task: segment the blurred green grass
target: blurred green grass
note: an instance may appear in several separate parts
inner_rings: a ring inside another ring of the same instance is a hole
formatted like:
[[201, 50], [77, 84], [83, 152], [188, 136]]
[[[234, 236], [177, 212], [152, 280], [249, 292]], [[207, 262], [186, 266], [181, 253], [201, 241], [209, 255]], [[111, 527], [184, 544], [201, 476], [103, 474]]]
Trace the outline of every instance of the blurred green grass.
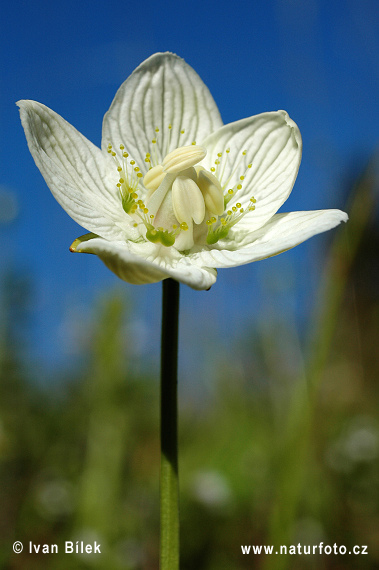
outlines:
[[[303, 569], [379, 568], [379, 358], [379, 232], [377, 216], [378, 186], [378, 162], [375, 156], [351, 189], [348, 208], [350, 222], [336, 231], [330, 243], [306, 351], [302, 354], [303, 339], [290, 318], [267, 315], [263, 323], [251, 322], [251, 331], [243, 331], [239, 344], [240, 366], [234, 367], [226, 358], [214, 364], [217, 381], [207, 402], [182, 402], [180, 412], [181, 545], [183, 570]], [[154, 376], [134, 372], [128, 348], [134, 339], [127, 339], [128, 305], [125, 288], [107, 291], [94, 308], [86, 344], [85, 365], [63, 383], [60, 372], [50, 386], [41, 386], [34, 377], [33, 369], [23, 348], [22, 332], [28, 325], [23, 319], [23, 304], [27, 296], [23, 280], [11, 275], [3, 280], [0, 337], [0, 565], [5, 569], [33, 568], [89, 568], [151, 570], [158, 568], [159, 500], [159, 386]], [[241, 545], [317, 545], [321, 542], [332, 545], [367, 545], [367, 556], [302, 555], [292, 556], [242, 555]], [[65, 540], [101, 543], [102, 556], [63, 555]], [[60, 554], [28, 554], [28, 543], [58, 545]], [[25, 543], [22, 555], [11, 552], [15, 539]]]

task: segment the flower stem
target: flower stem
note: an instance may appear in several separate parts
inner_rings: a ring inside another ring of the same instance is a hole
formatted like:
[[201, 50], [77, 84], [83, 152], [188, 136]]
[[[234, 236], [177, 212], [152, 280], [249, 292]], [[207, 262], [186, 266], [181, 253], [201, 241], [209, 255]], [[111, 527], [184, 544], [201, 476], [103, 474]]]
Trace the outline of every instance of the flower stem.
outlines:
[[177, 426], [177, 372], [179, 297], [179, 283], [171, 279], [165, 279], [163, 283], [162, 318], [161, 363], [161, 399], [160, 403], [161, 417], [161, 444], [160, 517], [161, 526], [160, 549], [160, 570], [179, 570], [179, 500], [178, 477], [178, 449]]

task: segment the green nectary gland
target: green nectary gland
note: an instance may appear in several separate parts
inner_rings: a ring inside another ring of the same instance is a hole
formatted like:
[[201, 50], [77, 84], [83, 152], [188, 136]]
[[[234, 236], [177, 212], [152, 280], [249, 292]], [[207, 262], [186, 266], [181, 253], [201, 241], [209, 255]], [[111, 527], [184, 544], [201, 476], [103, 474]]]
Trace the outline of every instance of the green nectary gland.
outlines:
[[170, 232], [166, 230], [158, 230], [152, 227], [152, 228], [147, 230], [146, 235], [147, 240], [153, 243], [160, 243], [166, 247], [169, 247], [175, 244], [175, 235]]
[[227, 237], [230, 228], [221, 226], [214, 231], [213, 231], [209, 228], [207, 237], [206, 242], [207, 240], [207, 244], [212, 245], [216, 243], [219, 239], [223, 239]]
[[123, 194], [122, 197], [122, 206], [124, 211], [129, 215], [134, 214], [137, 209], [137, 205], [135, 201], [130, 194]]

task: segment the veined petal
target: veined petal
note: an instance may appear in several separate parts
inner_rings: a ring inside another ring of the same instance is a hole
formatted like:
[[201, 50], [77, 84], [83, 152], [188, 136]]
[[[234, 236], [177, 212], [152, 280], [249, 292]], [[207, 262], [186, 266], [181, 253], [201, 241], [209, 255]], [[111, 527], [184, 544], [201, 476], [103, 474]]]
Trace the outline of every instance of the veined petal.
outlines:
[[317, 234], [333, 228], [343, 221], [346, 222], [348, 218], [347, 214], [339, 210], [318, 210], [314, 211], [303, 211], [277, 214], [263, 227], [250, 233], [246, 229], [230, 231], [230, 239], [220, 240], [217, 248], [192, 254], [188, 256], [194, 263], [208, 267], [232, 267], [245, 264], [276, 255], [294, 247], [309, 238]]
[[111, 270], [121, 279], [132, 284], [141, 284], [154, 283], [170, 277], [197, 290], [209, 289], [216, 281], [217, 273], [215, 269], [197, 266], [171, 248], [170, 252], [163, 246], [150, 243], [132, 244], [126, 244], [119, 242], [112, 242], [99, 238], [95, 238], [80, 242], [76, 247], [75, 251], [96, 254], [105, 264]]
[[234, 189], [233, 199], [241, 203], [244, 209], [252, 196], [256, 199], [255, 210], [247, 214], [245, 219], [253, 230], [263, 226], [279, 208], [289, 196], [295, 181], [301, 160], [302, 146], [301, 136], [298, 128], [285, 111], [277, 111], [258, 115], [223, 126], [201, 143], [209, 152], [200, 165], [209, 170], [213, 168], [224, 190]]
[[79, 224], [85, 228], [109, 239], [135, 238], [137, 233], [122, 210], [121, 203], [116, 191], [117, 171], [110, 158], [89, 141], [59, 115], [40, 103], [32, 101], [18, 101], [21, 119], [30, 151], [39, 169], [55, 198], [71, 217]]
[[[223, 124], [217, 107], [208, 89], [195, 71], [182, 59], [172, 53], [159, 53], [150, 57], [137, 68], [118, 90], [109, 110], [104, 117], [102, 146], [104, 150], [109, 143], [114, 145], [125, 144], [129, 152], [137, 162], [138, 166], [146, 171], [145, 154], [150, 151], [152, 138], [157, 138], [157, 143], [154, 147], [157, 153], [157, 162], [161, 162], [169, 152], [179, 147], [190, 144], [194, 141], [201, 141]], [[184, 128], [185, 134], [179, 134]], [[158, 135], [154, 129], [159, 129]]]

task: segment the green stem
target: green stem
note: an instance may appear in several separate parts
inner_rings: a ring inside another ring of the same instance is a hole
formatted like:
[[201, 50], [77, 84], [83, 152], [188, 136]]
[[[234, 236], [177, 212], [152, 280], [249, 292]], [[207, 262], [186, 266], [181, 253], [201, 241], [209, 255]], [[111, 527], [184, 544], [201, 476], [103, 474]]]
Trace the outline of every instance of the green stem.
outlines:
[[177, 369], [178, 335], [179, 295], [179, 283], [171, 279], [165, 279], [163, 283], [161, 361], [161, 470], [160, 489], [161, 527], [160, 550], [160, 570], [179, 570], [179, 501], [178, 478], [178, 449], [177, 426]]

